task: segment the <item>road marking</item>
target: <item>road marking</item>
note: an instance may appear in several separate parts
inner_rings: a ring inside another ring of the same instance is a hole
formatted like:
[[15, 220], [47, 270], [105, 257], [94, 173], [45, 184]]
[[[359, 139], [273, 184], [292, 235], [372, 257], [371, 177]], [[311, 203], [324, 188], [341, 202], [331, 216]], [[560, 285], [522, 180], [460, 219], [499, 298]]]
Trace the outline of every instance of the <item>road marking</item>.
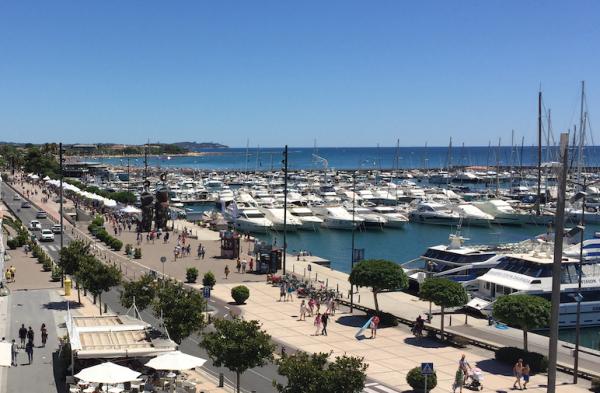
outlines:
[[58, 247], [54, 245], [49, 245], [48, 248], [53, 251], [57, 252], [58, 251]]
[[391, 389], [385, 386], [381, 385], [377, 383], [368, 383], [370, 384], [366, 384], [364, 389], [361, 393], [399, 393], [399, 391]]

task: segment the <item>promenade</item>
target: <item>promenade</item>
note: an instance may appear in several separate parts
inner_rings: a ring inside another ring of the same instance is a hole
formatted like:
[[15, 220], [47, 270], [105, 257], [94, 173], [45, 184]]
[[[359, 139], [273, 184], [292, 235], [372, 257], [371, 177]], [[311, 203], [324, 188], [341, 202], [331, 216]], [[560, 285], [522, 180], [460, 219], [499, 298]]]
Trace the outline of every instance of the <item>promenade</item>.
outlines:
[[[449, 391], [461, 354], [465, 353], [471, 365], [481, 368], [485, 372], [484, 392], [509, 391], [513, 381], [510, 367], [493, 360], [493, 352], [474, 347], [460, 349], [431, 340], [414, 338], [406, 326], [382, 329], [375, 340], [357, 340], [354, 336], [358, 328], [365, 321], [359, 314], [338, 313], [330, 322], [328, 336], [314, 336], [312, 321], [296, 322], [300, 304], [297, 299], [292, 303], [277, 301], [279, 289], [266, 284], [264, 275], [236, 273], [235, 261], [219, 259], [219, 240], [210, 240], [210, 230], [195, 228], [202, 240], [191, 239], [192, 255], [175, 261], [172, 253], [176, 236], [172, 234], [170, 242], [165, 245], [162, 241], [142, 242], [142, 258], [138, 260], [129, 260], [122, 251], [116, 254], [97, 242], [99, 256], [110, 263], [118, 264], [130, 279], [150, 269], [161, 273], [163, 266], [166, 275], [184, 281], [186, 267], [195, 266], [200, 270], [199, 283], [203, 272], [211, 270], [215, 273], [217, 283], [212, 296], [225, 301], [231, 301], [230, 288], [242, 282], [250, 288], [250, 298], [242, 310], [245, 318], [259, 320], [276, 341], [290, 348], [313, 352], [325, 352], [332, 351], [334, 356], [345, 353], [351, 355], [364, 356], [369, 365], [368, 376], [391, 392], [409, 389], [405, 380], [406, 372], [422, 362], [433, 362], [438, 375], [438, 387], [433, 392]], [[347, 294], [349, 287], [346, 274], [310, 262], [310, 257], [298, 259], [290, 254], [287, 258], [287, 270], [297, 275]], [[380, 309], [411, 320], [428, 310], [429, 304], [404, 293], [383, 293], [379, 297]], [[490, 329], [486, 339], [497, 339], [498, 345], [510, 345], [521, 346], [521, 332], [513, 329], [496, 332], [487, 327], [486, 321], [469, 318], [469, 325], [474, 327], [464, 331], [464, 316], [453, 316], [454, 324], [449, 330], [474, 337], [474, 332]], [[564, 392], [584, 392], [589, 386], [589, 382], [582, 379], [577, 387], [567, 383], [573, 377], [559, 373], [560, 386], [556, 390]], [[373, 297], [368, 288], [360, 288], [354, 299], [361, 306], [373, 308]], [[546, 375], [535, 375], [528, 389], [535, 391], [545, 391]], [[80, 223], [74, 232], [78, 237], [88, 238], [86, 223]], [[200, 242], [206, 248], [206, 256], [204, 260], [196, 258], [194, 251]], [[135, 244], [135, 234], [124, 231], [120, 237], [125, 243]], [[539, 340], [541, 336], [531, 334], [530, 345], [544, 345]], [[50, 201], [45, 207], [52, 215], [57, 208]], [[226, 280], [223, 272], [225, 265], [229, 265], [232, 272]], [[375, 386], [364, 389], [368, 393], [384, 391]], [[247, 254], [252, 242], [243, 242], [243, 253]], [[178, 222], [175, 226], [180, 230], [184, 224], [191, 228], [193, 224]], [[439, 317], [435, 316], [432, 322], [432, 326], [439, 326]], [[160, 256], [168, 257], [164, 265], [160, 263]], [[582, 366], [586, 367], [585, 361], [597, 361], [582, 359]]]

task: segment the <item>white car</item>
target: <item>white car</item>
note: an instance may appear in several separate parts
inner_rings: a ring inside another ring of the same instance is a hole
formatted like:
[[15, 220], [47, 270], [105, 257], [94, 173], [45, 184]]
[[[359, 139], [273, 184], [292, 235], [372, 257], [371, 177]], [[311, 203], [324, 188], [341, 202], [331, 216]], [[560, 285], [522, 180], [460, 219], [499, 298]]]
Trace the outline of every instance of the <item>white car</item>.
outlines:
[[54, 241], [54, 236], [53, 232], [49, 229], [44, 229], [41, 231], [40, 240], [41, 241]]
[[41, 223], [37, 220], [32, 220], [30, 223], [29, 227], [30, 231], [38, 231], [42, 230], [42, 228]]
[[61, 226], [60, 224], [56, 224], [51, 227], [51, 231], [55, 234], [61, 234], [62, 232]]
[[21, 198], [18, 194], [14, 194], [13, 199], [14, 200], [16, 201], [21, 199]]

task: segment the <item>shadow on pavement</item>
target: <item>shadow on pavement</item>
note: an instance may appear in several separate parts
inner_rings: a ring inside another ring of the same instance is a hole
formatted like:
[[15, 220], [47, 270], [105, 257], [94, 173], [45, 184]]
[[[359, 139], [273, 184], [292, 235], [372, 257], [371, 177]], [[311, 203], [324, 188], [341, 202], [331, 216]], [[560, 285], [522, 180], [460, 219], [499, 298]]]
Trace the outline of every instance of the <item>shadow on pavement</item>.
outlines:
[[404, 343], [414, 346], [424, 348], [441, 348], [450, 347], [451, 345], [434, 340], [426, 338], [410, 337], [404, 338]]
[[512, 367], [503, 364], [493, 359], [487, 359], [476, 362], [476, 366], [485, 372], [496, 375], [509, 376], [513, 376]]
[[359, 328], [363, 326], [369, 318], [365, 316], [340, 316], [336, 321], [336, 323], [346, 326]]
[[[65, 301], [54, 302], [50, 302], [42, 305], [42, 308], [50, 310], [54, 310], [65, 311], [69, 308], [72, 309], [76, 309], [82, 307], [82, 305], [76, 302], [69, 302], [65, 300]], [[68, 308], [67, 303], [70, 303]]]
[[52, 355], [53, 372], [55, 383], [57, 393], [67, 393], [67, 387], [65, 381], [65, 375], [66, 371], [64, 368], [62, 361], [59, 356], [59, 352], [55, 350]]

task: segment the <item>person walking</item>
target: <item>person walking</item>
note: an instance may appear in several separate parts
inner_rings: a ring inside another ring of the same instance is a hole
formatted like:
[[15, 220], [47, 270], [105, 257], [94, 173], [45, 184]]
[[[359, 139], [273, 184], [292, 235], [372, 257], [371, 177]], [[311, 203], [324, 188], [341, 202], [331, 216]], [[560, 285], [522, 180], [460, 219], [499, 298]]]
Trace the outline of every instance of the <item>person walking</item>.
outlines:
[[201, 257], [204, 261], [205, 255], [205, 248], [206, 247], [202, 246], [201, 251]]
[[48, 335], [47, 329], [45, 324], [43, 323], [41, 326], [41, 333], [42, 347], [45, 347], [47, 341]]
[[459, 361], [459, 366], [463, 372], [464, 376], [464, 378], [463, 382], [466, 382], [466, 380], [470, 374], [472, 370], [470, 365], [466, 359], [466, 355], [462, 354], [461, 358]]
[[513, 389], [517, 389], [517, 383], [519, 387], [519, 390], [522, 390], [521, 379], [521, 378], [523, 374], [523, 361], [522, 359], [518, 359], [517, 363], [514, 365], [513, 369], [513, 373], [515, 377], [515, 381], [513, 384]]
[[254, 264], [253, 258], [250, 258], [249, 265], [249, 271], [252, 272], [253, 272]]
[[315, 303], [314, 298], [311, 297], [308, 302], [309, 312], [309, 316], [311, 316], [312, 318], [314, 311], [314, 307]]
[[286, 291], [285, 284], [282, 282], [281, 282], [279, 287], [280, 289], [280, 297], [279, 301], [285, 301]]
[[230, 274], [230, 270], [228, 265], [226, 265], [224, 271], [226, 280], [227, 278], [228, 280], [228, 275]]
[[28, 342], [26, 345], [26, 352], [28, 356], [28, 364], [31, 364], [33, 360], [33, 350], [34, 346], [32, 341], [28, 341]]
[[13, 366], [17, 366], [18, 347], [14, 339], [13, 338], [11, 345], [11, 365]]
[[287, 296], [286, 301], [290, 301], [293, 302], [293, 295], [294, 289], [292, 285], [290, 283], [287, 288]]
[[527, 385], [529, 382], [530, 378], [530, 374], [531, 370], [529, 364], [527, 363], [525, 363], [522, 370], [523, 384], [523, 389], [525, 390], [527, 389]]
[[241, 263], [242, 274], [245, 274], [246, 273], [247, 261], [245, 260], [244, 259]]
[[25, 348], [26, 341], [27, 335], [27, 330], [24, 325], [23, 323], [22, 325], [18, 332], [20, 340], [20, 346], [21, 348]]
[[455, 374], [455, 378], [452, 388], [453, 386], [453, 393], [456, 393], [456, 389], [459, 388], [459, 393], [462, 393], [464, 384], [465, 382], [465, 373], [464, 373], [462, 368], [459, 366]]
[[306, 305], [305, 300], [303, 300], [301, 301], [300, 310], [300, 315], [298, 321], [305, 321], [307, 309]]
[[315, 336], [319, 335], [319, 334], [321, 330], [321, 314], [319, 313], [317, 313], [315, 318], [314, 321], [314, 325], [316, 329], [314, 334]]
[[199, 259], [201, 258], [202, 250], [202, 246], [203, 245], [199, 244], [197, 250], [197, 258]]
[[325, 313], [321, 316], [322, 330], [321, 334], [325, 336], [327, 336], [327, 331], [328, 317], [329, 319], [328, 313]]
[[241, 267], [241, 262], [239, 258], [238, 257], [236, 264], [236, 269], [238, 274], [240, 273]]

